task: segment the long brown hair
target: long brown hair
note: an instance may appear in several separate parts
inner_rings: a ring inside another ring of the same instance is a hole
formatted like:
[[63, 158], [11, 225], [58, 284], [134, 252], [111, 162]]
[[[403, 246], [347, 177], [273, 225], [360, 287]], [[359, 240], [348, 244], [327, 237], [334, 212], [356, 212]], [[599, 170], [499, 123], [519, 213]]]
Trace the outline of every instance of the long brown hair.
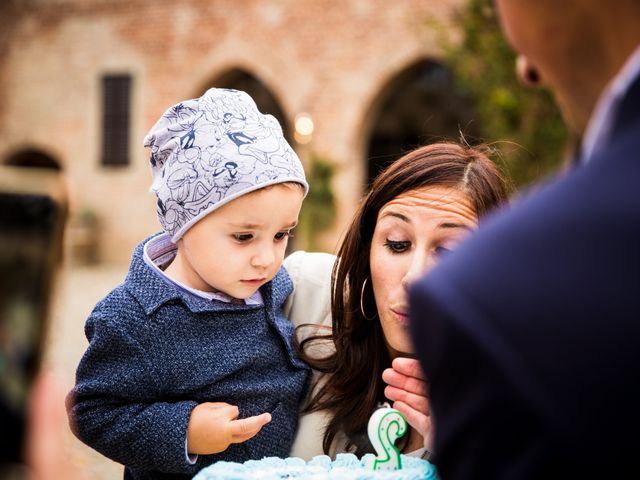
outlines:
[[[369, 417], [380, 401], [384, 401], [382, 371], [391, 365], [380, 322], [365, 319], [361, 307], [361, 293], [364, 311], [369, 315], [378, 311], [370, 284], [363, 292], [363, 284], [370, 275], [369, 257], [371, 242], [380, 209], [390, 201], [406, 192], [432, 186], [446, 186], [458, 189], [468, 196], [478, 218], [506, 200], [507, 195], [504, 178], [485, 152], [485, 148], [464, 146], [454, 143], [439, 143], [419, 148], [407, 154], [392, 164], [377, 177], [356, 213], [338, 252], [339, 259], [332, 272], [332, 333], [324, 335], [317, 334], [296, 342], [300, 356], [313, 368], [326, 375], [306, 408], [307, 412], [326, 410], [331, 414], [323, 439], [323, 450], [328, 453], [337, 434], [341, 432], [346, 435], [347, 447], [359, 456], [372, 450], [366, 434]], [[314, 357], [309, 348], [317, 342], [331, 341], [335, 346], [335, 353], [321, 358]]]

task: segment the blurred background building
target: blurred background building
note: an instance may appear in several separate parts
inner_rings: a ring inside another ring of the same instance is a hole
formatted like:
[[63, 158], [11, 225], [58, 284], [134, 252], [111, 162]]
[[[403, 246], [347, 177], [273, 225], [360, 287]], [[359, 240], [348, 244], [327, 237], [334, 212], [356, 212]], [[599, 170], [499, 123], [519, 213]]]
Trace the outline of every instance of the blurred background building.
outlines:
[[332, 251], [372, 177], [384, 165], [406, 150], [438, 138], [457, 138], [459, 130], [474, 134], [470, 102], [454, 92], [452, 72], [444, 65], [440, 29], [429, 25], [447, 26], [463, 1], [301, 0], [15, 0], [2, 3], [0, 66], [0, 163], [40, 162], [57, 164], [66, 175], [70, 196], [70, 227], [66, 236], [70, 253], [76, 260], [126, 263], [136, 243], [159, 229], [152, 195], [148, 193], [151, 179], [147, 152], [142, 146], [142, 138], [166, 108], [181, 100], [196, 97], [212, 86], [244, 89], [252, 95], [261, 109], [278, 117], [311, 178], [312, 187], [325, 196], [312, 197], [295, 247]]

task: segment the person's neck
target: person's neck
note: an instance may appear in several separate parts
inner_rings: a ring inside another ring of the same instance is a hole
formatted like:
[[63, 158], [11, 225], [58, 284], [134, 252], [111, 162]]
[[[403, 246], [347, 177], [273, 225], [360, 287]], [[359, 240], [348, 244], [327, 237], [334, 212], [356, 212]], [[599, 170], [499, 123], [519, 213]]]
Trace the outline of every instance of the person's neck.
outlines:
[[640, 35], [636, 38], [632, 38], [625, 44], [620, 43], [620, 49], [616, 52], [611, 52], [609, 59], [609, 66], [607, 70], [609, 77], [607, 81], [607, 85], [610, 82], [618, 75], [634, 52], [640, 45]]
[[583, 109], [581, 114], [576, 118], [577, 122], [573, 122], [574, 132], [579, 135], [583, 135], [598, 102], [608, 87], [640, 44], [640, 32], [637, 21], [640, 16], [640, 8], [618, 8], [612, 7], [603, 12], [602, 5], [598, 4], [594, 9], [593, 15], [598, 19], [589, 23], [592, 30], [590, 39], [597, 39], [597, 45], [593, 46], [591, 53], [592, 57], [582, 73], [583, 85]]
[[600, 15], [601, 19], [599, 36], [602, 40], [603, 44], [601, 67], [594, 71], [593, 75], [600, 79], [602, 91], [612, 79], [617, 75], [634, 52], [640, 45], [640, 30], [637, 25], [640, 17], [640, 5], [633, 8], [611, 8], [609, 14], [603, 15], [600, 7]]
[[203, 282], [201, 282], [199, 278], [194, 278], [194, 276], [186, 266], [180, 253], [179, 248], [172, 262], [168, 265], [164, 271], [166, 275], [175, 281], [190, 288], [206, 292], [215, 291], [208, 285]]

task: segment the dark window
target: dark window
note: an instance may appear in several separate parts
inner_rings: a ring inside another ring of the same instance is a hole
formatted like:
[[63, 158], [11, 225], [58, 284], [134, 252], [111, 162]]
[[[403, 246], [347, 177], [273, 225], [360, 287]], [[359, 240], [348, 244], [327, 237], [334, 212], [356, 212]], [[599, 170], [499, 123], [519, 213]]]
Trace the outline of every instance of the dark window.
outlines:
[[425, 144], [446, 140], [459, 141], [460, 131], [471, 141], [476, 134], [476, 126], [473, 122], [473, 109], [470, 101], [457, 90], [452, 72], [446, 67], [436, 62], [426, 60], [410, 67], [391, 81], [381, 94], [368, 147], [368, 173], [367, 180], [369, 185], [381, 170], [410, 150]]
[[131, 77], [127, 75], [109, 75], [102, 78], [103, 105], [102, 134], [102, 165], [127, 165], [129, 161], [129, 141]]
[[40, 168], [49, 169], [60, 171], [62, 169], [59, 163], [48, 155], [35, 149], [28, 149], [19, 152], [10, 157], [6, 162], [6, 165], [22, 167]]

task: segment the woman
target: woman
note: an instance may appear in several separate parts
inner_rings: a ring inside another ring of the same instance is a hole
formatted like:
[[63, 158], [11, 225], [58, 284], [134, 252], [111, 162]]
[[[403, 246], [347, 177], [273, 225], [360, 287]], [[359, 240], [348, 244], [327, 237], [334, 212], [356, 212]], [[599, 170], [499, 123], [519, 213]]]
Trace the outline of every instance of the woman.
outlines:
[[[339, 263], [329, 254], [294, 253], [284, 263], [296, 286], [287, 306], [289, 317], [297, 326], [299, 355], [315, 370], [313, 385], [291, 454], [308, 458], [318, 454], [349, 451], [359, 455], [372, 451], [366, 433], [370, 414], [386, 399], [396, 400], [393, 406], [402, 412], [410, 425], [409, 432], [398, 445], [403, 452], [424, 452], [423, 447], [428, 446], [431, 428], [425, 382], [414, 357], [408, 330], [407, 288], [412, 281], [429, 270], [439, 257], [450, 251], [477, 226], [479, 220], [492, 209], [506, 201], [505, 183], [499, 171], [482, 149], [450, 143], [440, 143], [419, 148], [400, 158], [377, 177], [358, 210], [338, 252]], [[329, 313], [329, 284], [331, 304]]]

